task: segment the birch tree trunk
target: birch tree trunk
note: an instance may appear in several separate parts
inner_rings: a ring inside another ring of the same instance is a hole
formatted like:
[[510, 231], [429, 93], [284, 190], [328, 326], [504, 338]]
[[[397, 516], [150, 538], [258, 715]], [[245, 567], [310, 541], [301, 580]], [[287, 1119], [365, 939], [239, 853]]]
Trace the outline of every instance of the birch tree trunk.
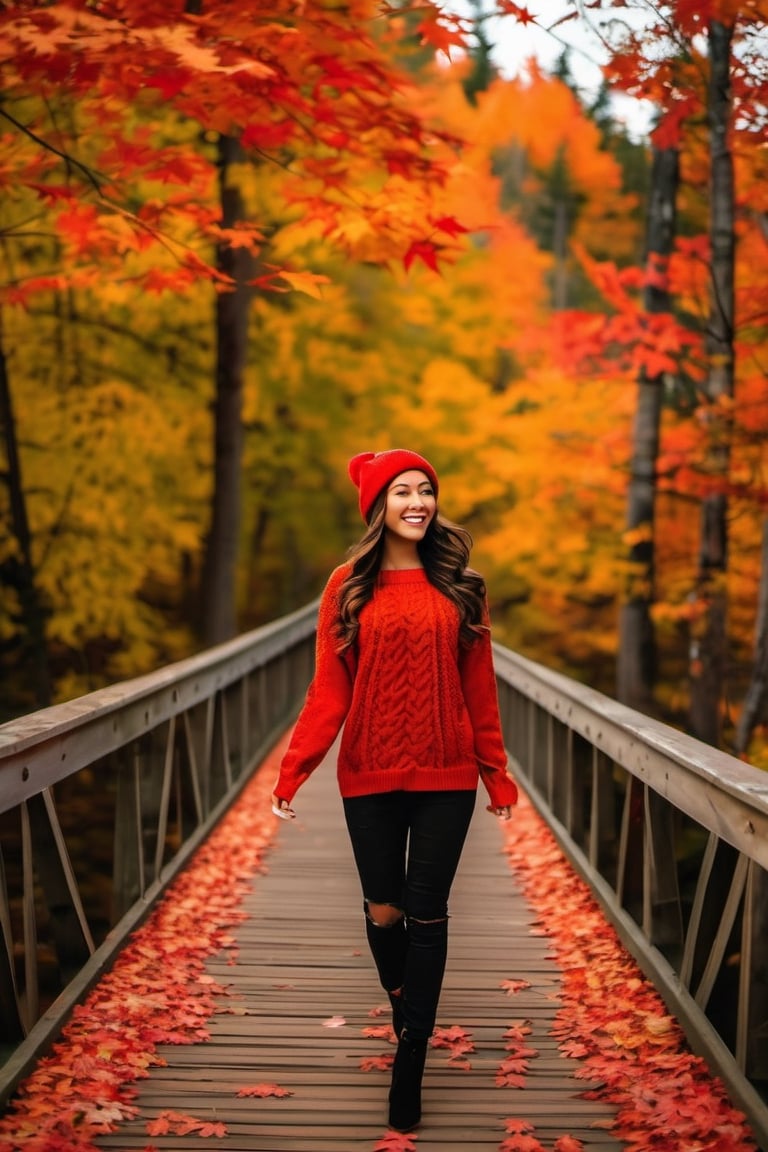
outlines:
[[[633, 434], [633, 446], [626, 518], [627, 531], [633, 534], [628, 556], [633, 569], [625, 600], [620, 610], [617, 673], [617, 696], [620, 701], [645, 713], [652, 712], [656, 665], [655, 637], [650, 611], [654, 596], [656, 470], [664, 383], [663, 374], [649, 378], [644, 372], [639, 379]], [[666, 271], [676, 234], [676, 200], [679, 181], [679, 155], [677, 149], [654, 150], [651, 176], [646, 245], [646, 263], [649, 273], [644, 298], [645, 309], [650, 314], [670, 311], [670, 299], [666, 281]]]
[[707, 344], [708, 366], [707, 390], [710, 409], [710, 446], [708, 469], [713, 481], [713, 492], [702, 502], [697, 596], [702, 612], [691, 640], [690, 663], [691, 698], [690, 719], [693, 735], [717, 747], [721, 742], [721, 704], [724, 693], [727, 625], [726, 575], [728, 560], [727, 499], [725, 490], [730, 460], [730, 423], [727, 406], [721, 403], [734, 395], [734, 266], [735, 252], [733, 164], [729, 141], [731, 110], [730, 69], [733, 28], [713, 19], [709, 26], [710, 76], [708, 90], [708, 110], [711, 164], [710, 196], [711, 284]]

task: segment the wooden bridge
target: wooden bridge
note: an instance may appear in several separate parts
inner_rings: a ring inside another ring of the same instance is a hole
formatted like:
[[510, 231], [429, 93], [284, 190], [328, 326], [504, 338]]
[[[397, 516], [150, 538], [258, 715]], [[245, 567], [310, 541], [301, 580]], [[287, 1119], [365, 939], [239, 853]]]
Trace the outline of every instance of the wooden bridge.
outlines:
[[768, 776], [502, 648], [495, 650], [505, 739], [525, 797], [508, 828], [478, 808], [452, 902], [449, 968], [425, 1080], [423, 1126], [412, 1138], [386, 1132], [386, 1095], [392, 1037], [364, 942], [360, 897], [342, 823], [332, 764], [322, 766], [298, 797], [299, 820], [286, 827], [268, 817], [275, 756], [311, 676], [315, 606], [182, 663], [0, 727], [0, 1024], [5, 1062], [0, 1072], [2, 1152], [90, 1149], [199, 1149], [201, 1135], [228, 1150], [334, 1152], [356, 1149], [480, 1150], [707, 1149], [737, 1152], [768, 1148], [768, 990], [765, 937], [768, 854]]

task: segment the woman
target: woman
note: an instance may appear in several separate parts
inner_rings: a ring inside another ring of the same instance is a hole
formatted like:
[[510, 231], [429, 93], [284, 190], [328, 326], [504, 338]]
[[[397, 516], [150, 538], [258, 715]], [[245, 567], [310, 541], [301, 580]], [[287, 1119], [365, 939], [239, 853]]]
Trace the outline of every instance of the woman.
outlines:
[[474, 807], [478, 778], [482, 778], [491, 800], [488, 810], [507, 820], [518, 790], [506, 770], [507, 759], [500, 728], [485, 590], [482, 578], [468, 567], [470, 534], [441, 518], [437, 510], [438, 478], [431, 463], [413, 451], [394, 450], [356, 455], [348, 465], [367, 530], [345, 563], [331, 574], [319, 606], [315, 675], [280, 770], [273, 797], [274, 811], [285, 819], [295, 816], [290, 804], [298, 788], [323, 759], [344, 723], [338, 762], [338, 781], [363, 895], [367, 938], [381, 983], [389, 995], [398, 1042], [389, 1097], [389, 1125], [400, 1131], [411, 1131], [421, 1118], [421, 1085], [428, 1042], [434, 1027], [447, 954], [448, 898]]

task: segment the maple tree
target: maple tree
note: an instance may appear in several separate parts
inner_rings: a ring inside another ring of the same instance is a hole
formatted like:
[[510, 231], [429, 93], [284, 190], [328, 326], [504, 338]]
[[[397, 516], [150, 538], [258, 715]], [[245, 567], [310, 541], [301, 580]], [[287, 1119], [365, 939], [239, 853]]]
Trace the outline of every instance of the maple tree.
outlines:
[[[660, 642], [655, 702], [673, 717], [686, 710], [681, 628], [698, 626], [689, 598], [697, 539], [691, 511], [707, 491], [707, 424], [701, 423], [707, 305], [706, 146], [696, 125], [702, 90], [697, 68], [664, 56], [654, 72], [638, 40], [614, 49], [613, 78], [679, 109], [672, 79], [699, 101], [668, 122], [681, 138], [680, 238], [667, 266], [636, 267], [642, 232], [637, 191], [628, 189], [610, 120], [583, 107], [567, 83], [530, 67], [517, 80], [494, 79], [468, 94], [472, 21], [426, 6], [373, 19], [378, 9], [360, 4], [353, 25], [310, 5], [307, 25], [281, 11], [243, 16], [225, 52], [220, 13], [193, 15], [141, 6], [122, 24], [112, 11], [53, 5], [22, 19], [4, 107], [11, 116], [2, 171], [5, 234], [4, 338], [30, 540], [31, 586], [42, 608], [41, 659], [58, 699], [187, 654], [201, 638], [198, 594], [211, 545], [217, 357], [216, 302], [233, 298], [216, 248], [248, 263], [248, 343], [241, 384], [242, 461], [230, 471], [242, 491], [226, 505], [236, 585], [225, 607], [246, 628], [309, 600], [360, 527], [344, 467], [359, 446], [387, 447], [395, 438], [419, 444], [445, 476], [445, 511], [474, 530], [476, 562], [488, 577], [497, 638], [610, 691], [615, 670], [616, 608], [623, 587], [645, 588], [635, 561], [652, 543], [655, 563], [653, 599], [642, 606]], [[745, 122], [738, 125], [737, 380], [729, 490], [732, 541], [744, 564], [728, 573], [730, 626], [740, 662], [751, 652], [757, 588], [764, 397], [758, 365], [763, 345], [759, 223], [764, 163]], [[652, 540], [626, 511], [637, 379], [665, 380]], [[25, 614], [19, 603], [16, 531], [0, 541], [0, 641], [17, 711], [36, 706], [19, 673]], [[348, 152], [325, 120], [313, 136], [311, 114], [357, 116], [353, 68], [372, 59], [397, 82], [385, 109], [365, 90], [375, 140], [356, 134]], [[233, 68], [248, 37], [271, 46], [255, 58], [278, 71], [259, 77]], [[557, 281], [585, 305], [601, 298], [600, 311], [550, 313]], [[241, 204], [224, 226], [217, 163], [228, 139], [226, 182]], [[572, 204], [565, 245], [554, 245], [551, 227], [561, 191]], [[666, 274], [673, 309], [649, 316], [642, 294], [656, 290]], [[147, 83], [119, 62], [125, 47], [148, 53]], [[296, 112], [266, 94], [278, 75], [296, 96]], [[228, 111], [234, 92], [249, 86], [251, 117]], [[740, 108], [756, 90], [739, 78]], [[508, 7], [508, 19], [533, 19], [522, 7]], [[46, 89], [45, 68], [67, 80]], [[94, 68], [83, 57], [92, 39]]]
[[[285, 175], [287, 199], [347, 250], [357, 249], [365, 232], [367, 260], [418, 255], [435, 265], [442, 232], [455, 236], [455, 223], [398, 209], [420, 185], [423, 205], [442, 180], [450, 152], [439, 155], [440, 136], [405, 98], [405, 78], [397, 73], [371, 23], [376, 10], [364, 0], [338, 13], [323, 4], [303, 5], [299, 20], [291, 4], [238, 14], [201, 8], [193, 12], [150, 1], [127, 12], [109, 4], [8, 5], [1, 12], [5, 98], [1, 115], [8, 160], [0, 172], [0, 195], [12, 208], [4, 229], [6, 264], [2, 299], [15, 308], [41, 297], [98, 287], [106, 281], [152, 292], [183, 291], [203, 277], [215, 287], [220, 333], [212, 518], [204, 586], [209, 642], [231, 631], [238, 518], [241, 368], [231, 377], [234, 300], [244, 292], [289, 286], [316, 290], [312, 274], [263, 262], [264, 238], [260, 222], [241, 218], [229, 175], [235, 154], [275, 163]], [[24, 550], [25, 491], [14, 474], [12, 506], [22, 509], [10, 526], [24, 556], [20, 618], [39, 653], [44, 646], [40, 580], [29, 546]], [[43, 275], [19, 265], [17, 254], [25, 256], [31, 218], [51, 262]], [[246, 284], [239, 265], [261, 256], [262, 265]], [[222, 206], [212, 198], [218, 170], [224, 177]], [[172, 112], [177, 116], [177, 131], [170, 140], [162, 138]], [[229, 141], [226, 157], [210, 141]], [[240, 321], [240, 360], [245, 339]]]
[[[711, 230], [711, 236], [679, 238], [670, 262], [653, 260], [643, 277], [609, 264], [590, 269], [614, 311], [567, 333], [572, 353], [581, 338], [581, 352], [602, 357], [607, 349], [615, 372], [617, 350], [649, 379], [665, 378], [668, 397], [707, 429], [708, 436], [691, 435], [697, 450], [671, 483], [662, 471], [669, 458], [664, 450], [648, 478], [699, 502], [705, 519], [698, 546], [700, 572], [691, 571], [678, 618], [689, 621], [691, 658], [688, 669], [698, 734], [714, 743], [719, 740], [725, 652], [743, 633], [732, 625], [726, 638], [726, 505], [734, 497], [759, 504], [761, 486], [736, 483], [732, 463], [745, 451], [755, 460], [754, 443], [747, 447], [743, 420], [751, 422], [759, 372], [755, 353], [764, 340], [763, 286], [749, 259], [756, 240], [749, 224], [751, 208], [762, 202], [753, 175], [762, 170], [760, 108], [768, 82], [759, 40], [767, 25], [758, 7], [730, 2], [701, 5], [656, 4], [646, 6], [646, 27], [639, 30], [615, 23], [609, 74], [628, 90], [654, 100], [661, 111], [653, 138], [659, 150], [680, 151], [682, 168], [681, 200], [688, 225]], [[630, 511], [628, 538], [633, 575], [644, 595], [653, 595], [653, 572], [636, 561], [656, 549], [663, 527], [653, 521], [652, 517], [638, 524]], [[663, 313], [649, 312], [637, 298], [642, 284], [647, 292], [667, 287], [671, 304]], [[646, 645], [650, 638], [649, 618], [659, 616], [649, 599], [636, 605], [643, 613]], [[749, 279], [753, 293], [748, 299], [741, 286]], [[733, 114], [728, 111], [728, 85], [732, 88]], [[644, 706], [651, 707], [646, 675]], [[686, 389], [697, 401], [684, 400]]]

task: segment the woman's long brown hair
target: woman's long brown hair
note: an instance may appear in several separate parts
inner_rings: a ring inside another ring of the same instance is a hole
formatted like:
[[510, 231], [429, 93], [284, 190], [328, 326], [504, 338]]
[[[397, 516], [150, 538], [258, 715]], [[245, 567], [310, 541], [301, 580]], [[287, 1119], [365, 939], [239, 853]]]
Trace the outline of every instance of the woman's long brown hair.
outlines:
[[[465, 644], [471, 644], [483, 630], [482, 617], [486, 590], [483, 578], [467, 566], [473, 539], [468, 531], [436, 514], [429, 526], [424, 538], [417, 547], [427, 578], [442, 593], [456, 605], [460, 622], [460, 639]], [[382, 492], [374, 504], [368, 529], [359, 542], [349, 552], [351, 571], [342, 583], [339, 596], [338, 651], [343, 652], [354, 645], [359, 631], [359, 616], [366, 603], [372, 598], [383, 558], [386, 492]]]

